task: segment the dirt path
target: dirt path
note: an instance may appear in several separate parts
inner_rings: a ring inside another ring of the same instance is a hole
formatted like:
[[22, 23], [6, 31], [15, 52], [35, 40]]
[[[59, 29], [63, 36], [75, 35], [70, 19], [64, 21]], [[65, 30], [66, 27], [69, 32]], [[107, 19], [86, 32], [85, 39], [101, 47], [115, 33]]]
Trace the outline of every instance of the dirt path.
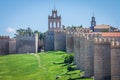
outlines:
[[39, 54], [34, 54], [34, 55], [37, 59], [38, 63], [38, 67], [40, 67], [40, 58]]

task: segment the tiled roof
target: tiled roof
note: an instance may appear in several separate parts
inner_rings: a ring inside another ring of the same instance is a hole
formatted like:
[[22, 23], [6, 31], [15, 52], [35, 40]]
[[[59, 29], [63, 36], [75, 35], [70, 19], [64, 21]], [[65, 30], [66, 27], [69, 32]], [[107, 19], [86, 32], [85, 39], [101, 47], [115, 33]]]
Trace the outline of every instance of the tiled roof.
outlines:
[[97, 25], [93, 28], [96, 29], [108, 29], [112, 26], [103, 24], [101, 25]]
[[120, 32], [101, 32], [102, 36], [105, 37], [120, 37]]

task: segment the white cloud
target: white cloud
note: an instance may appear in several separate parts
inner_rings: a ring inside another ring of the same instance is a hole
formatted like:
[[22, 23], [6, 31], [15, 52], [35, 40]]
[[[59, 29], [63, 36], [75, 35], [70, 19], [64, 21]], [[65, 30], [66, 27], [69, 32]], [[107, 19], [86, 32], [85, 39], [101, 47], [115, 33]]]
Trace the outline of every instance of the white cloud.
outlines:
[[14, 28], [9, 27], [5, 30], [9, 33], [15, 33], [16, 32]]

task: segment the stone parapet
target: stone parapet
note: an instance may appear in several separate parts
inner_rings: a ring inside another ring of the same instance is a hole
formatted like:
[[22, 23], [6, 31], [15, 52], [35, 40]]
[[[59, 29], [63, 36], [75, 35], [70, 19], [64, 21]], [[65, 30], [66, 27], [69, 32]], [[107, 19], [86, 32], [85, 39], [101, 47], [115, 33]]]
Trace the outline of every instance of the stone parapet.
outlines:
[[0, 39], [10, 39], [10, 37], [8, 36], [0, 36]]
[[111, 42], [111, 48], [114, 49], [120, 49], [120, 42], [114, 40], [114, 41]]

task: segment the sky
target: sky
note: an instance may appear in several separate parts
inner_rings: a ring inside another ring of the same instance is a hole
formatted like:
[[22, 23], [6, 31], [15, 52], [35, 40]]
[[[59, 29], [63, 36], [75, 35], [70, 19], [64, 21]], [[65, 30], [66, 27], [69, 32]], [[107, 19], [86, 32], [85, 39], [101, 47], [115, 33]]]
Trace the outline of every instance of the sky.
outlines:
[[58, 15], [61, 15], [62, 19], [62, 25], [69, 26], [75, 25], [76, 26], [83, 25], [83, 27], [90, 27], [90, 23], [93, 12], [96, 19], [96, 25], [105, 24], [113, 26], [114, 26], [120, 29], [120, 0], [0, 0], [0, 35], [13, 37], [17, 29], [22, 28], [27, 29], [25, 28], [29, 27], [34, 30], [39, 30], [40, 32], [44, 32], [48, 30], [48, 15], [51, 15], [51, 11], [54, 9], [54, 5], [58, 12]]

